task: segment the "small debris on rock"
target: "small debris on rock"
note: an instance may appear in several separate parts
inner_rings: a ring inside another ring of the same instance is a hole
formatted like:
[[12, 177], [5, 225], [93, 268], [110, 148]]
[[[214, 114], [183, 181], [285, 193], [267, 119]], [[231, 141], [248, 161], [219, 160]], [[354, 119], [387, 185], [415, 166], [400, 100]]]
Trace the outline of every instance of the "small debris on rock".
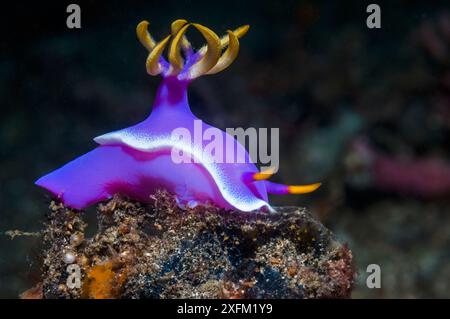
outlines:
[[[194, 206], [181, 209], [171, 195], [161, 191], [154, 195], [152, 204], [144, 204], [119, 196], [97, 206], [98, 232], [90, 238], [86, 238], [85, 232], [86, 224], [83, 220], [83, 212], [72, 210], [55, 201], [51, 203], [44, 239], [45, 247], [42, 285], [40, 289], [43, 298], [262, 298], [350, 298], [355, 275], [351, 251], [336, 240], [331, 232], [313, 218], [305, 209], [293, 207], [277, 208], [278, 213], [272, 214], [260, 212], [250, 213], [227, 211], [211, 206]], [[68, 285], [69, 276], [74, 275], [67, 270], [70, 265], [79, 266], [80, 286]], [[21, 297], [29, 296], [26, 291]]]

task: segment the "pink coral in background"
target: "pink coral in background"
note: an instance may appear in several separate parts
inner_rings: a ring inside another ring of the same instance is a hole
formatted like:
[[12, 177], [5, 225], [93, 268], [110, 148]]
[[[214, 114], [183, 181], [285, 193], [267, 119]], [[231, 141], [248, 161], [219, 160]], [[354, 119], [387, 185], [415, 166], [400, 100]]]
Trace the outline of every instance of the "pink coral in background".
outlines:
[[368, 170], [370, 177], [370, 185], [381, 191], [397, 193], [407, 195], [411, 195], [428, 199], [446, 196], [450, 194], [450, 164], [440, 159], [431, 157], [425, 158], [402, 157], [383, 154], [372, 147], [365, 141], [359, 140], [353, 143], [354, 156], [358, 157], [360, 162], [363, 162], [366, 170]]

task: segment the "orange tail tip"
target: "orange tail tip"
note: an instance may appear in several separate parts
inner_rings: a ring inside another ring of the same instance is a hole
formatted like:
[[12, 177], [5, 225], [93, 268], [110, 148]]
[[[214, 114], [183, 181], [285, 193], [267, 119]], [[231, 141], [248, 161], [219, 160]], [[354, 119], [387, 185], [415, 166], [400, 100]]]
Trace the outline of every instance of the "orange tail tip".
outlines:
[[289, 185], [288, 188], [288, 193], [291, 194], [301, 194], [310, 193], [318, 189], [321, 185], [321, 183], [313, 183], [315, 184], [301, 185]]
[[275, 172], [276, 171], [275, 168], [272, 167], [264, 171], [260, 172], [254, 173], [252, 177], [254, 181], [266, 180], [270, 178]]

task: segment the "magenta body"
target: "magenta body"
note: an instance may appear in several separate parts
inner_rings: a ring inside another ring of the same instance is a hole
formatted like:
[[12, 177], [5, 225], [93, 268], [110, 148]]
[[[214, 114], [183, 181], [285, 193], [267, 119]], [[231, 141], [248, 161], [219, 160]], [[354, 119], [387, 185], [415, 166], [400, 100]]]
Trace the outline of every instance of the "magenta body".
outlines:
[[[150, 116], [142, 122], [134, 126], [100, 136], [94, 139], [99, 145], [96, 149], [68, 163], [62, 167], [40, 178], [36, 183], [60, 198], [65, 205], [77, 209], [83, 209], [88, 206], [110, 198], [115, 194], [119, 193], [143, 202], [148, 202], [157, 189], [164, 189], [175, 195], [181, 204], [212, 204], [227, 209], [235, 209], [243, 211], [252, 211], [264, 207], [271, 208], [268, 202], [266, 185], [271, 185], [263, 181], [254, 181], [243, 178], [246, 174], [259, 172], [257, 168], [249, 159], [249, 155], [240, 143], [225, 132], [221, 131], [223, 140], [233, 138], [232, 148], [245, 153], [247, 161], [243, 163], [205, 163], [200, 161], [191, 163], [175, 163], [171, 156], [172, 149], [203, 149], [208, 142], [192, 140], [193, 146], [172, 141], [170, 137], [174, 129], [185, 128], [194, 135], [194, 121], [198, 120], [191, 112], [187, 97], [187, 87], [190, 81], [181, 81], [174, 77], [166, 77], [160, 86]], [[223, 154], [228, 154], [230, 145], [224, 143]], [[212, 127], [203, 123], [202, 130]], [[192, 155], [196, 157], [195, 150]]]

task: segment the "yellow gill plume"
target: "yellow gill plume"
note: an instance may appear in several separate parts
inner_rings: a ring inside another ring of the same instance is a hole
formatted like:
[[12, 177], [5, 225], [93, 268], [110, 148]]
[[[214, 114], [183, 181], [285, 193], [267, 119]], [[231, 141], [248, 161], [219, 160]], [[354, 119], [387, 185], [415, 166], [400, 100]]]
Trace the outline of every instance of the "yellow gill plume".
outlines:
[[[202, 25], [195, 23], [188, 23], [186, 20], [178, 19], [171, 24], [171, 34], [158, 43], [152, 37], [148, 31], [149, 23], [145, 20], [139, 23], [136, 29], [137, 36], [142, 45], [149, 51], [146, 63], [147, 72], [151, 75], [157, 75], [163, 73], [164, 76], [178, 76], [183, 70], [184, 78], [191, 80], [206, 74], [215, 74], [227, 68], [237, 57], [239, 50], [239, 38], [246, 34], [249, 28], [248, 24], [233, 31], [227, 31], [227, 35], [220, 38], [210, 29]], [[180, 50], [183, 50], [185, 56], [192, 54], [192, 47], [185, 34], [190, 25], [194, 27], [202, 34], [207, 43], [196, 53], [199, 57], [197, 62], [190, 66], [188, 70], [184, 70], [185, 62]], [[169, 47], [168, 58], [170, 65], [168, 70], [164, 69], [161, 61], [163, 52], [171, 39], [171, 42]], [[225, 52], [221, 51], [226, 48]]]
[[148, 31], [148, 28], [149, 22], [144, 20], [139, 23], [136, 28], [136, 33], [139, 40], [144, 47], [150, 52], [152, 51], [156, 44], [154, 40]]
[[146, 66], [147, 72], [151, 75], [156, 75], [160, 74], [163, 70], [160, 62], [160, 58], [166, 46], [170, 39], [170, 35], [157, 44], [148, 31], [149, 22], [144, 20], [137, 25], [136, 29], [136, 33], [138, 38], [141, 43], [149, 52], [146, 62]]
[[173, 36], [169, 51], [169, 61], [171, 66], [171, 70], [169, 73], [172, 75], [178, 75], [183, 68], [184, 64], [184, 60], [181, 54], [180, 50], [182, 39], [190, 24], [186, 23], [182, 26], [181, 23], [177, 23], [178, 20], [172, 24], [177, 24], [175, 27], [172, 25], [172, 32], [175, 31], [175, 34], [172, 34]]
[[208, 28], [198, 24], [193, 24], [194, 27], [202, 34], [205, 39], [207, 43], [207, 49], [205, 53], [199, 61], [192, 66], [189, 70], [189, 78], [194, 79], [200, 76], [205, 74], [216, 65], [220, 58], [221, 52], [220, 39], [213, 31]]
[[146, 66], [147, 72], [151, 75], [156, 75], [160, 74], [163, 70], [160, 62], [160, 58], [166, 46], [169, 41], [171, 36], [169, 35], [155, 46], [148, 56], [147, 60], [146, 61]]

